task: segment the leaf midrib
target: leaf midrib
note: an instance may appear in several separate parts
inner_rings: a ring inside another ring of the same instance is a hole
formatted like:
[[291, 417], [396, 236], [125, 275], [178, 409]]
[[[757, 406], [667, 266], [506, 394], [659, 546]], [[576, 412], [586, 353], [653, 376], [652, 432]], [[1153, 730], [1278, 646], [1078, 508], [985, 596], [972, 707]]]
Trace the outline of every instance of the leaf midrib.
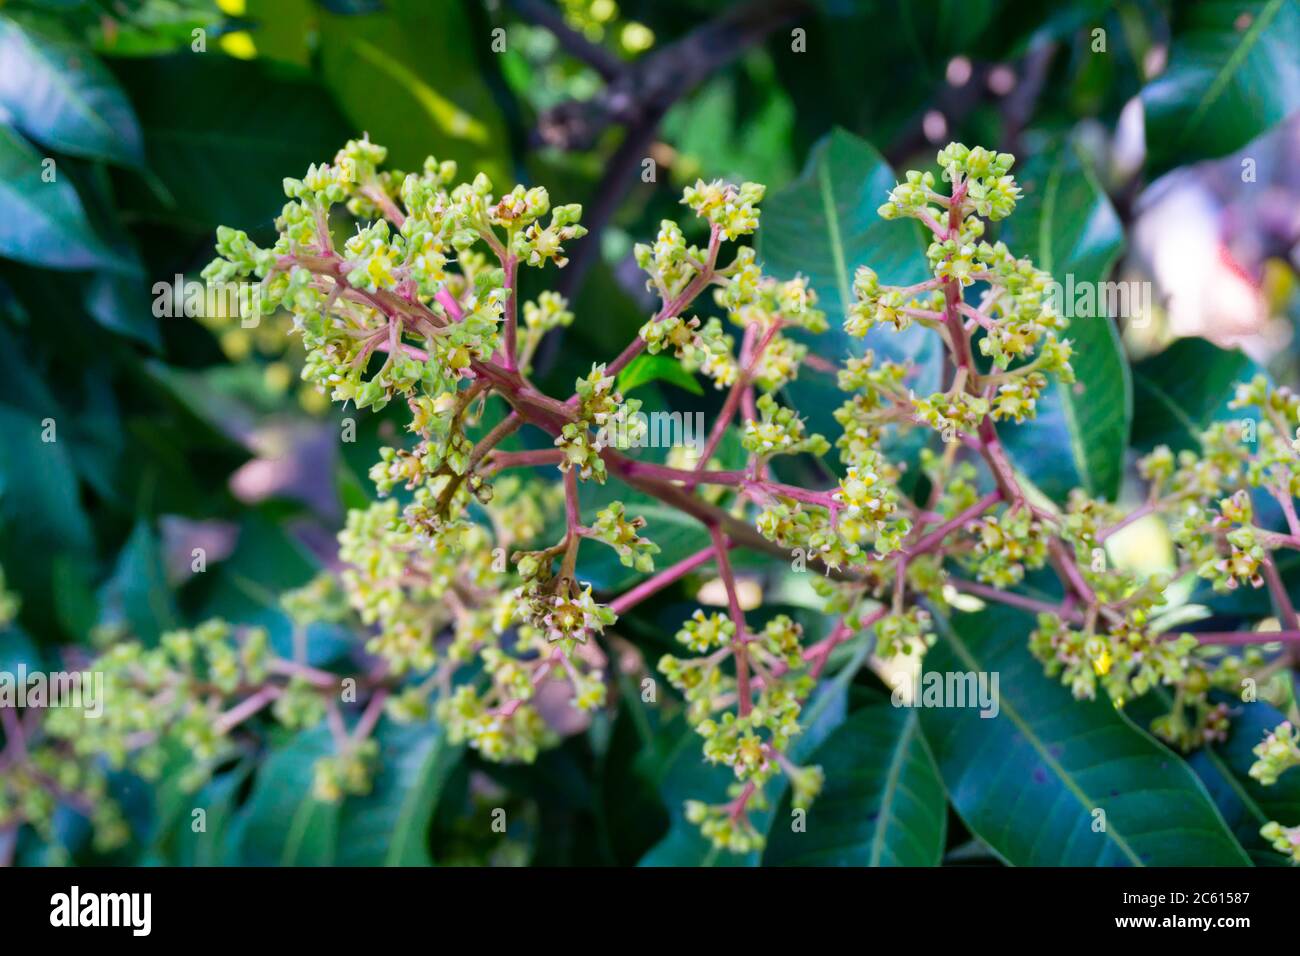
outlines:
[[[415, 814], [416, 804], [423, 795], [428, 776], [441, 758], [444, 741], [439, 734], [431, 743], [427, 754], [418, 769], [414, 784], [408, 788], [400, 804], [389, 847], [384, 858], [384, 866], [398, 866], [406, 846], [407, 835], [415, 824]], [[436, 806], [437, 793], [433, 799]]]
[[833, 190], [830, 174], [829, 154], [833, 141], [827, 143], [818, 166], [819, 191], [828, 230], [841, 307], [841, 316], [848, 316], [851, 306], [850, 288], [841, 232], [838, 209], [834, 201]]
[[892, 811], [892, 805], [900, 783], [902, 767], [910, 744], [915, 735], [918, 722], [915, 711], [908, 711], [904, 728], [897, 740], [895, 749], [890, 762], [873, 836], [869, 865], [873, 867], [879, 867], [883, 848], [886, 825]]
[[1271, 0], [1243, 35], [1230, 56], [1216, 74], [1214, 79], [1197, 108], [1182, 130], [1176, 142], [1176, 146], [1181, 146], [1186, 142], [1188, 137], [1200, 124], [1205, 114], [1219, 98], [1246, 56], [1254, 46], [1264, 29], [1274, 19], [1284, 0]]

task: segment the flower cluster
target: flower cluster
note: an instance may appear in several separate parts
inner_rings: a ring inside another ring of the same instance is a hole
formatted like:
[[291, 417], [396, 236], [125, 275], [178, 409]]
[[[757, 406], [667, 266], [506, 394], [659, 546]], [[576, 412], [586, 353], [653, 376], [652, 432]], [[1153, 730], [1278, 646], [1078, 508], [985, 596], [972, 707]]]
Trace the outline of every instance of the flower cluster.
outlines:
[[[665, 654], [658, 667], [687, 700], [695, 730], [704, 740], [703, 751], [706, 761], [731, 768], [734, 781], [729, 790], [731, 802], [715, 805], [689, 800], [685, 813], [714, 844], [739, 853], [763, 848], [764, 841], [747, 814], [767, 806], [763, 788], [778, 772], [789, 779], [798, 806], [808, 806], [822, 785], [821, 768], [796, 766], [785, 756], [791, 742], [802, 730], [799, 720], [803, 702], [816, 682], [807, 672], [800, 626], [784, 614], [776, 616], [754, 634], [725, 615], [697, 610], [676, 635], [678, 641], [698, 656], [681, 658]], [[761, 689], [752, 697], [751, 677], [762, 681]], [[739, 703], [738, 713], [729, 709], [733, 702]], [[729, 662], [735, 675], [726, 673]]]
[[[646, 478], [651, 495], [690, 494], [709, 527], [729, 612], [697, 611], [676, 636], [690, 656], [664, 655], [658, 666], [682, 697], [707, 761], [731, 770], [726, 803], [689, 802], [686, 814], [718, 846], [742, 853], [762, 846], [750, 814], [769, 805], [768, 784], [779, 774], [803, 807], [821, 787], [821, 771], [790, 762], [803, 704], [835, 647], [859, 634], [873, 642], [876, 660], [926, 651], [957, 587], [992, 597], [1054, 570], [1066, 595], [1060, 603], [1027, 600], [1041, 611], [1028, 643], [1047, 671], [1085, 699], [1102, 689], [1119, 705], [1159, 685], [1175, 688], [1175, 703], [1153, 723], [1154, 732], [1183, 748], [1223, 740], [1231, 712], [1212, 692], [1232, 689], [1271, 666], [1258, 647], [1231, 653], [1179, 632], [1166, 576], [1144, 578], [1105, 561], [1106, 538], [1125, 521], [1115, 506], [1076, 489], [1060, 509], [1029, 496], [997, 439], [997, 423], [1034, 420], [1050, 383], [1073, 383], [1072, 349], [1051, 276], [986, 232], [1013, 212], [1020, 194], [1010, 154], [952, 143], [937, 153], [937, 172], [911, 171], [890, 191], [880, 216], [913, 219], [929, 232], [929, 278], [906, 286], [888, 285], [868, 264], [857, 267], [843, 328], [852, 337], [919, 326], [939, 338], [952, 362], [941, 388], [918, 393], [910, 366], [865, 351], [830, 369], [840, 390], [837, 482], [822, 492], [788, 485], [775, 478], [787, 456], [824, 457], [832, 446], [779, 398], [789, 383], [819, 363], [806, 337], [827, 327], [809, 280], [765, 275], [753, 248], [723, 249], [757, 230], [763, 186], [698, 181], [683, 192], [697, 227], [668, 220], [633, 255], [662, 304], [619, 359], [592, 366], [566, 401], [545, 396], [526, 378], [541, 337], [574, 322], [567, 302], [550, 291], [519, 303], [518, 269], [565, 263], [565, 246], [582, 234], [577, 206], [553, 206], [545, 189], [518, 186], [498, 196], [485, 176], [457, 184], [454, 164], [429, 161], [418, 174], [385, 173], [383, 149], [361, 139], [287, 186], [278, 243], [260, 250], [242, 232], [222, 231], [211, 278], [257, 280], [259, 311], [287, 310], [309, 353], [304, 375], [339, 400], [370, 408], [401, 400], [411, 409], [411, 442], [385, 449], [370, 474], [380, 495], [405, 494], [352, 512], [340, 540], [344, 569], [334, 585], [312, 585], [322, 617], [356, 616], [392, 690], [386, 709], [392, 719], [438, 718], [451, 736], [495, 760], [529, 760], [558, 737], [535, 705], [541, 687], [561, 680], [579, 712], [603, 706], [606, 690], [600, 641], [619, 617], [579, 573], [582, 544], [612, 546], [621, 565], [651, 574], [658, 548], [622, 501], [606, 503], [589, 527], [580, 522], [583, 482]], [[1233, 406], [1260, 414], [1254, 448], [1238, 422], [1216, 422], [1199, 435], [1200, 450], [1156, 449], [1138, 463], [1150, 493], [1143, 511], [1167, 516], [1182, 565], [1220, 589], [1269, 587], [1277, 548], [1300, 546], [1292, 498], [1300, 489], [1295, 427], [1300, 398], [1259, 378], [1241, 387]], [[736, 424], [746, 467], [725, 473], [631, 462], [623, 452], [641, 404], [618, 393], [618, 374], [639, 351], [670, 357], [727, 393], [721, 426]], [[839, 622], [823, 640], [805, 647], [801, 627], [781, 615], [754, 629], [744, 617], [721, 528], [749, 522], [766, 542], [824, 570], [812, 588]], [[357, 747], [320, 771], [322, 792], [353, 793], [371, 758]], [[919, 430], [943, 449], [921, 451], [921, 475], [910, 479], [884, 451], [894, 434]], [[308, 685], [292, 681], [275, 704], [292, 720], [320, 719]], [[561, 481], [549, 486], [513, 485], [498, 472], [533, 463], [555, 466]], [[549, 436], [538, 450], [506, 451], [498, 446], [524, 424]], [[1273, 531], [1260, 517], [1260, 494], [1275, 498], [1288, 518], [1289, 532]], [[337, 250], [331, 208], [340, 204], [361, 221]], [[1266, 750], [1277, 774], [1289, 765], [1281, 727]], [[706, 291], [722, 317], [691, 314]], [[553, 544], [532, 542], [557, 526], [562, 503], [563, 530]], [[488, 415], [491, 395], [506, 399], [505, 415]]]
[[[1276, 784], [1280, 775], [1295, 767], [1300, 766], [1300, 737], [1291, 723], [1287, 720], [1273, 730], [1253, 751], [1258, 760], [1251, 766], [1249, 774], [1266, 787]], [[1277, 821], [1268, 821], [1260, 830], [1260, 835], [1271, 843], [1274, 849], [1289, 856], [1292, 863], [1300, 864], [1300, 825], [1288, 827]]]
[[[912, 170], [890, 193], [880, 215], [914, 220], [930, 233], [927, 279], [894, 287], [866, 264], [857, 268], [843, 329], [853, 338], [909, 329], [936, 337], [951, 359], [940, 382], [922, 387], [913, 367], [866, 350], [837, 364], [810, 345], [828, 324], [808, 277], [766, 275], [753, 248], [733, 245], [757, 230], [763, 186], [696, 181], [682, 196], [696, 223], [662, 222], [653, 242], [635, 246], [634, 257], [660, 304], [621, 355], [592, 365], [567, 397], [546, 395], [529, 377], [541, 340], [576, 322], [568, 301], [551, 290], [521, 299], [520, 270], [563, 265], [583, 231], [579, 206], [553, 204], [545, 188], [518, 185], [501, 192], [482, 174], [461, 182], [454, 163], [429, 160], [415, 173], [385, 170], [385, 149], [362, 138], [292, 181], [269, 248], [223, 227], [206, 279], [245, 285], [244, 320], [289, 323], [305, 350], [304, 380], [338, 402], [410, 414], [369, 469], [377, 499], [350, 510], [339, 536], [339, 565], [282, 597], [296, 649], [322, 623], [358, 635], [348, 679], [275, 654], [266, 631], [214, 622], [167, 634], [156, 648], [122, 642], [98, 659], [112, 704], [95, 726], [74, 711], [49, 714], [42, 729], [55, 743], [0, 774], [0, 827], [17, 819], [48, 830], [60, 799], [88, 800], [105, 843], [122, 838], [124, 822], [104, 796], [107, 767], [157, 774], [165, 757], [180, 751], [193, 786], [240, 750], [252, 721], [298, 730], [326, 724], [335, 745], [315, 766], [314, 795], [331, 802], [367, 792], [381, 765], [376, 723], [438, 721], [448, 740], [490, 761], [530, 761], [610, 705], [609, 647], [618, 646], [621, 673], [641, 665], [620, 646], [627, 610], [704, 565], [714, 568], [727, 610], [696, 609], [657, 664], [700, 742], [702, 758], [728, 781], [723, 801], [688, 800], [684, 814], [718, 847], [741, 853], [763, 848], [757, 816], [788, 792], [794, 808], [808, 808], [823, 786], [822, 768], [796, 761], [808, 697], [854, 641], [883, 672], [928, 649], [944, 618], [975, 598], [1016, 602], [1039, 614], [1028, 645], [1045, 670], [1083, 699], [1104, 691], [1118, 707], [1160, 685], [1174, 691], [1151, 729], [1184, 749], [1225, 740], [1231, 713], [1222, 694], [1277, 670], [1260, 646], [1232, 652], [1182, 632], [1167, 576], [1145, 577], [1107, 562], [1107, 539], [1129, 519], [1166, 517], [1184, 576], [1198, 575], [1219, 590], [1276, 588], [1278, 549], [1300, 547], [1293, 498], [1300, 489], [1299, 397], [1260, 378], [1241, 386], [1233, 406], [1259, 415], [1253, 444], [1239, 422], [1218, 422], [1200, 432], [1196, 450], [1155, 449], [1138, 464], [1149, 495], [1135, 516], [1077, 489], [1060, 507], [1026, 488], [998, 439], [998, 423], [1033, 420], [1049, 384], [1074, 381], [1066, 323], [1053, 302], [1051, 276], [986, 236], [987, 224], [1011, 215], [1019, 196], [1010, 155], [953, 143], [937, 154], [938, 173]], [[619, 393], [620, 373], [642, 352], [667, 358], [726, 393], [702, 461], [657, 463], [631, 457], [641, 403]], [[832, 625], [814, 639], [791, 616], [750, 612], [729, 555], [736, 548], [764, 549], [816, 570], [809, 590]], [[704, 525], [710, 548], [657, 570], [656, 511], [606, 497], [589, 511], [592, 484], [625, 484]], [[846, 394], [832, 414], [842, 428], [819, 490], [785, 483], [798, 461], [826, 458], [833, 447], [788, 400], [799, 375], [822, 375]], [[1300, 762], [1292, 722], [1258, 745], [1252, 776], [1267, 785]], [[606, 547], [646, 581], [612, 599], [584, 559]], [[916, 475], [891, 458], [892, 441], [901, 434], [925, 446]], [[1297, 859], [1300, 829], [1272, 821], [1260, 833]], [[1056, 573], [1061, 600], [1009, 593]], [[0, 578], [0, 624], [17, 611]], [[1296, 627], [1284, 594], [1277, 602], [1280, 626]], [[740, 448], [719, 445], [729, 428]]]

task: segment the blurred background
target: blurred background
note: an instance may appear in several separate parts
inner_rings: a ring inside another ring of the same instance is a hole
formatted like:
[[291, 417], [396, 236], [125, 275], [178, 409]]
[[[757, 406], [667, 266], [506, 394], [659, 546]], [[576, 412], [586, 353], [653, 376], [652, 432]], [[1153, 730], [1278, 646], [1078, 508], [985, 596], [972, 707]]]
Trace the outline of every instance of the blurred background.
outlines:
[[[75, 659], [128, 634], [154, 641], [163, 629], [213, 616], [266, 623], [280, 642], [290, 629], [274, 598], [332, 561], [343, 512], [374, 494], [364, 474], [397, 429], [388, 414], [359, 416], [357, 442], [339, 443], [340, 410], [300, 384], [300, 347], [274, 319], [249, 330], [222, 309], [184, 309], [177, 296], [211, 258], [215, 227], [227, 223], [267, 242], [284, 199], [280, 184], [363, 132], [389, 148], [390, 165], [413, 170], [430, 154], [489, 174], [502, 192], [515, 182], [547, 185], [555, 202], [582, 202], [590, 235], [573, 247], [569, 267], [544, 279], [573, 300], [577, 322], [545, 343], [535, 364], [540, 385], [567, 394], [575, 377], [623, 347], [653, 308], [630, 250], [679, 214], [681, 187], [701, 177], [766, 182], [770, 194], [802, 185], [813, 148], [837, 127], [870, 143], [896, 170], [931, 167], [936, 149], [954, 139], [1053, 162], [1091, 190], [1061, 257], [1085, 247], [1098, 255], [1095, 277], [1151, 282], [1150, 304], [1116, 322], [1130, 369], [1134, 443], [1140, 450], [1221, 413], [1219, 398], [1178, 397], [1187, 382], [1242, 377], [1258, 366], [1283, 383], [1297, 381], [1300, 244], [1300, 18], [1297, 2], [787, 0], [11, 0], [0, 2], [0, 564], [15, 605], [4, 607], [0, 669], [18, 660]], [[715, 409], [721, 400], [660, 380], [647, 388], [646, 403]], [[207, 553], [208, 574], [190, 573], [194, 547]], [[58, 443], [41, 442], [53, 421]]]

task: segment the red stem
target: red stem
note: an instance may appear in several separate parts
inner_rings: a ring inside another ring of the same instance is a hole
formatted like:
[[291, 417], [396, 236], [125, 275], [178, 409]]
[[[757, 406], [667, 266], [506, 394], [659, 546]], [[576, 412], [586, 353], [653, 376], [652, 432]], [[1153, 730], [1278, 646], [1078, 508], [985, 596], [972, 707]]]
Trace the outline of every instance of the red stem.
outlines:
[[503, 260], [506, 288], [509, 290], [505, 308], [504, 351], [504, 365], [507, 370], [514, 371], [516, 367], [517, 347], [517, 257], [508, 253]]
[[[714, 558], [716, 545], [711, 545], [661, 571], [627, 591], [622, 595], [610, 602], [608, 607], [621, 617], [629, 610]], [[726, 546], [731, 547], [731, 543], [727, 541]]]
[[752, 381], [757, 363], [766, 349], [781, 327], [780, 321], [774, 321], [751, 352], [748, 348], [754, 327], [746, 328], [746, 340], [742, 348], [742, 359], [744, 366], [729, 392], [696, 466], [696, 470], [703, 470], [706, 464], [716, 450]]
[[723, 580], [727, 595], [730, 615], [735, 628], [733, 647], [736, 664], [738, 705], [739, 716], [746, 717], [752, 708], [752, 703], [747, 648], [747, 631], [744, 614], [739, 602], [739, 598], [724, 536], [716, 526], [710, 526], [710, 533], [713, 540], [719, 574]]
[[913, 546], [907, 550], [906, 556], [909, 560], [938, 546], [948, 534], [963, 527], [971, 520], [981, 515], [1004, 498], [1001, 490], [996, 490], [986, 495], [954, 517], [948, 520], [924, 536]]

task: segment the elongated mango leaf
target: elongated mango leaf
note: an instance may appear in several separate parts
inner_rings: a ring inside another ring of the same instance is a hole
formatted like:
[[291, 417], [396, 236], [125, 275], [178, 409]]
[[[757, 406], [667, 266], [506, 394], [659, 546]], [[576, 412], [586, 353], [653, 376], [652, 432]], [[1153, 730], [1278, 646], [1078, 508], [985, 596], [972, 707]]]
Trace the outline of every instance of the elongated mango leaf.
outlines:
[[143, 815], [142, 827], [150, 833], [149, 847], [139, 863], [146, 865], [218, 866], [226, 862], [228, 826], [234, 815], [241, 788], [253, 769], [252, 756], [246, 756], [230, 769], [217, 773], [195, 792], [184, 787], [184, 769], [192, 761], [189, 752], [178, 744], [167, 744], [162, 772], [151, 789], [148, 812]]
[[328, 866], [335, 860], [339, 806], [317, 801], [312, 794], [313, 768], [317, 760], [333, 752], [330, 730], [322, 724], [297, 736], [285, 746], [273, 752], [260, 767], [249, 801], [241, 810], [232, 830], [234, 856], [241, 866]]
[[318, 802], [311, 793], [315, 761], [334, 752], [330, 731], [323, 725], [301, 733], [284, 747], [274, 752], [261, 768], [251, 796], [236, 824], [235, 848], [238, 861], [244, 865], [426, 865], [431, 863], [427, 843], [428, 827], [447, 776], [462, 751], [446, 745], [439, 728], [431, 724], [404, 726], [383, 722], [375, 732], [384, 766], [377, 771], [370, 794], [346, 798], [339, 806]]
[[429, 724], [402, 726], [385, 722], [375, 735], [380, 747], [381, 766], [370, 794], [346, 800], [340, 811], [337, 864], [344, 865], [424, 866], [433, 864], [428, 847], [428, 830], [440, 794], [452, 769], [461, 756], [464, 748], [448, 745], [439, 727]]
[[1235, 392], [1235, 383], [1251, 379], [1259, 369], [1249, 357], [1237, 350], [1224, 350], [1199, 337], [1178, 340], [1163, 351], [1138, 363], [1133, 369], [1135, 412], [1132, 434], [1132, 444], [1145, 452], [1162, 443], [1174, 450], [1199, 449], [1197, 434], [1218, 420], [1239, 419], [1253, 413], [1232, 410], [1227, 407]]
[[1282, 865], [1288, 860], [1259, 835], [1259, 830], [1268, 821], [1277, 821], [1288, 827], [1300, 823], [1300, 772], [1293, 770], [1285, 772], [1273, 786], [1264, 786], [1249, 776], [1249, 769], [1256, 759], [1251, 750], [1286, 719], [1284, 715], [1268, 703], [1258, 701], [1241, 705], [1239, 713], [1235, 702], [1229, 738], [1226, 742], [1201, 748], [1187, 760], [1201, 779], [1240, 842], [1259, 865]]
[[938, 771], [921, 735], [916, 709], [895, 707], [881, 695], [842, 724], [813, 755], [810, 762], [822, 766], [827, 778], [823, 789], [808, 812], [802, 831], [781, 824], [792, 817], [788, 795], [777, 811], [763, 860], [763, 865], [910, 866], [936, 866], [941, 860], [946, 834], [947, 803]]
[[[937, 389], [944, 359], [937, 335], [917, 325], [900, 334], [887, 328], [874, 329], [862, 339], [853, 339], [843, 331], [843, 321], [854, 300], [852, 281], [858, 266], [868, 265], [879, 274], [883, 283], [905, 285], [921, 281], [929, 274], [919, 228], [910, 222], [883, 221], [876, 212], [898, 179], [872, 144], [838, 128], [815, 146], [799, 179], [765, 200], [756, 242], [765, 271], [781, 279], [807, 276], [828, 319], [829, 331], [817, 336], [794, 335], [809, 343], [813, 353], [836, 363], [872, 348], [880, 358], [916, 363], [916, 375], [907, 383], [921, 394]], [[837, 389], [834, 375], [805, 368], [787, 390], [794, 404], [807, 418], [809, 428], [833, 441], [842, 431], [832, 414], [847, 397]]]
[[1145, 112], [1148, 161], [1154, 173], [1204, 158], [1222, 156], [1240, 148], [1300, 107], [1300, 98], [1300, 4], [1294, 0], [1205, 0], [1181, 5], [1175, 10], [1174, 37], [1167, 70], [1144, 87], [1141, 96]]
[[1127, 363], [1109, 310], [1133, 310], [1135, 297], [1130, 286], [1101, 286], [1124, 245], [1122, 228], [1115, 210], [1072, 144], [1060, 143], [1035, 155], [1018, 175], [1024, 194], [1013, 215], [1004, 221], [1002, 237], [1017, 256], [1030, 256], [1039, 268], [1052, 273], [1062, 287], [1063, 311], [1072, 318], [1067, 335], [1074, 347], [1075, 384], [1065, 387], [1052, 380], [1041, 402], [1036, 420], [1002, 429], [1011, 457], [1045, 493], [1062, 502], [1073, 487], [1082, 486], [1089, 494], [1113, 500], [1118, 493], [1133, 411], [1132, 387]]
[[[191, 866], [214, 866], [223, 864], [228, 827], [234, 816], [237, 797], [250, 769], [249, 762], [244, 762], [206, 784], [190, 801], [190, 814], [185, 814], [176, 834], [181, 838], [176, 843], [174, 865]], [[192, 811], [194, 805], [206, 810], [205, 829], [194, 833]]]
[[0, 256], [51, 269], [86, 269], [120, 265], [116, 258], [94, 233], [76, 190], [59, 169], [54, 159], [45, 157], [10, 128], [0, 125]]
[[61, 31], [54, 21], [0, 14], [0, 108], [25, 135], [51, 149], [72, 155], [138, 167], [143, 161], [141, 134], [131, 105], [112, 75], [92, 52]]
[[1021, 612], [998, 608], [939, 622], [942, 639], [924, 659], [925, 672], [985, 674], [989, 689], [997, 675], [997, 715], [985, 719], [977, 706], [924, 707], [920, 713], [921, 725], [952, 801], [967, 826], [1003, 860], [1014, 865], [1097, 866], [1249, 865], [1250, 861], [1195, 775], [1177, 756], [1136, 728], [1106, 700], [1076, 701], [1068, 690], [1044, 675], [1025, 645], [1033, 620]]

